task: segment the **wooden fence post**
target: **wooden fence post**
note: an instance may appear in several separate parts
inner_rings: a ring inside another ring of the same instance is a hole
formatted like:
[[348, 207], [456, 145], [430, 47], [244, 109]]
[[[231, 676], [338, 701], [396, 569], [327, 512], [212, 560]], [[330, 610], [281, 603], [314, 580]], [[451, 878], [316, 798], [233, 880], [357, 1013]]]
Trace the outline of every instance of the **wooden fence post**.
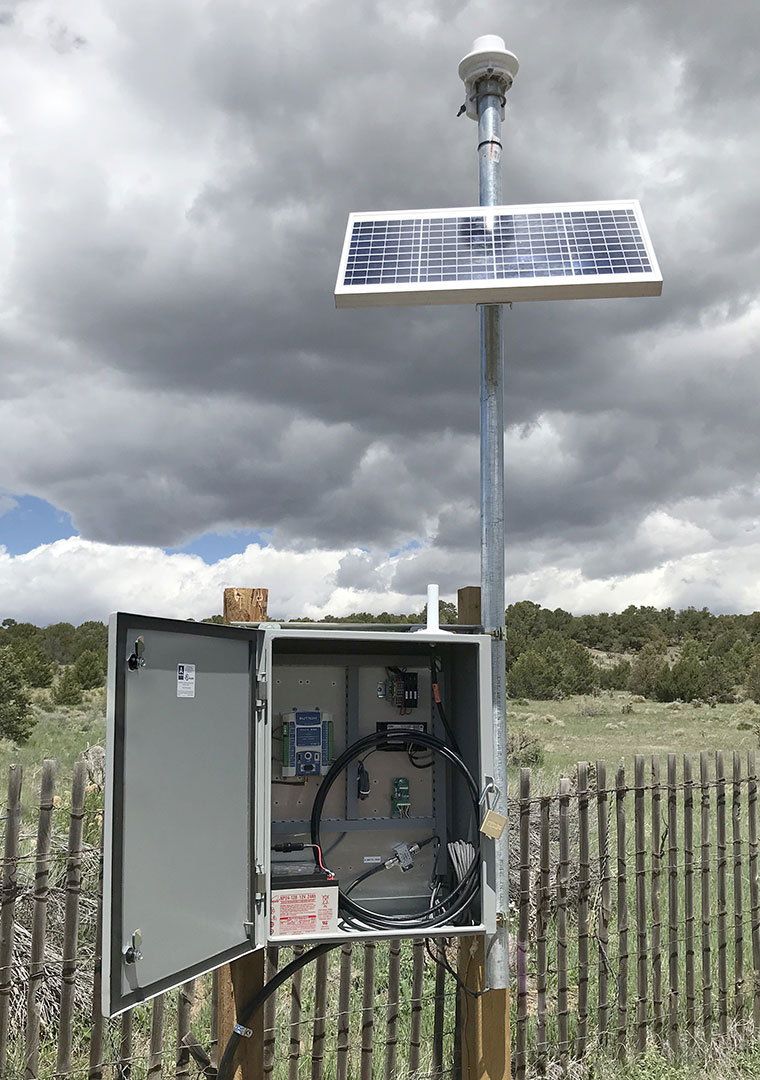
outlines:
[[[446, 958], [447, 940], [438, 938], [433, 942], [432, 946], [438, 959], [435, 969], [433, 1016], [432, 1070], [433, 1077], [440, 1079], [444, 1074], [444, 1047], [447, 973], [443, 963]], [[370, 1068], [365, 1079], [371, 1080], [371, 1052], [370, 1055]], [[364, 1053], [364, 1036], [365, 1028], [363, 1023], [363, 1041], [362, 1048]], [[373, 1015], [370, 1011], [370, 1020]], [[363, 1075], [360, 1080], [365, 1080]], [[372, 995], [374, 999], [374, 988]]]
[[579, 862], [578, 909], [578, 1020], [576, 1050], [576, 1056], [579, 1060], [585, 1055], [587, 1042], [588, 1025], [589, 975], [589, 918], [590, 872], [589, 803], [588, 784], [588, 762], [578, 762], [577, 769], [578, 814], [579, 842], [578, 854]]
[[13, 764], [9, 766], [8, 796], [5, 825], [5, 836], [0, 915], [0, 1076], [4, 1076], [6, 1071], [10, 1012], [10, 999], [12, 983], [14, 941], [14, 920], [17, 889], [17, 865], [21, 810], [21, 789], [23, 772], [21, 765]]
[[536, 907], [536, 944], [537, 966], [536, 981], [537, 1003], [536, 1065], [537, 1072], [542, 1075], [546, 1073], [548, 1060], [547, 1015], [548, 962], [547, 947], [547, 932], [550, 916], [550, 798], [545, 796], [541, 798], [540, 807], [539, 871], [539, 886]]
[[349, 1072], [350, 1037], [350, 1007], [352, 952], [352, 943], [341, 944], [340, 957], [338, 999], [337, 1005], [338, 1009], [336, 1069], [335, 1073], [336, 1080], [348, 1080]]
[[[373, 1037], [374, 1031], [374, 1016], [376, 943], [372, 940], [364, 943], [364, 960], [361, 1033], [361, 1055], [360, 1074], [361, 1080], [372, 1080]], [[444, 969], [439, 965], [436, 971], [436, 977], [439, 973], [444, 973]], [[434, 1048], [434, 1060], [436, 1055]], [[434, 1045], [436, 1040], [434, 1036]]]
[[570, 849], [569, 842], [569, 820], [570, 780], [566, 777], [560, 777], [559, 784], [559, 859], [557, 873], [557, 1004], [558, 1054], [563, 1075], [567, 1075], [569, 1050], [569, 1013], [567, 951], [568, 896]]
[[191, 1075], [193, 1069], [189, 1049], [184, 1041], [185, 1037], [190, 1031], [192, 1007], [195, 999], [195, 980], [193, 979], [179, 986], [177, 994], [176, 1033], [176, 1053], [175, 1074], [176, 1080], [183, 1080]]
[[636, 1049], [639, 1054], [646, 1050], [647, 1038], [647, 1000], [648, 970], [646, 892], [645, 792], [645, 762], [643, 756], [636, 754], [634, 762], [634, 782], [635, 786], [634, 807], [635, 859], [635, 898], [637, 933], [637, 994], [636, 1017]]
[[624, 763], [620, 763], [616, 772], [617, 872], [617, 890], [616, 899], [618, 942], [617, 1002], [617, 1059], [624, 1062], [626, 1055], [628, 1012], [628, 962], [629, 956], [628, 933], [627, 855], [626, 838], [626, 798], [627, 792]]
[[59, 1035], [56, 1066], [56, 1074], [62, 1080], [70, 1074], [72, 1066], [73, 1016], [77, 966], [79, 915], [82, 875], [82, 843], [84, 810], [86, 793], [87, 767], [84, 761], [80, 760], [74, 766], [72, 781], [66, 876], [66, 892], [60, 1000]]
[[400, 939], [392, 939], [389, 944], [388, 971], [388, 993], [386, 1019], [385, 1062], [384, 1080], [393, 1080], [396, 1076], [396, 1066], [398, 1047], [400, 976], [401, 943]]
[[151, 1012], [151, 1022], [149, 1044], [149, 1053], [147, 1075], [147, 1080], [160, 1080], [163, 1068], [163, 1043], [165, 995], [161, 994], [153, 1000]]
[[609, 844], [609, 814], [606, 763], [599, 759], [596, 764], [597, 800], [597, 826], [599, 873], [599, 907], [597, 921], [598, 965], [598, 1035], [601, 1046], [606, 1044], [609, 1031], [609, 1011], [608, 988], [610, 969], [608, 950], [609, 946], [609, 926], [611, 915], [611, 898]]
[[756, 754], [751, 750], [747, 753], [748, 787], [748, 826], [749, 848], [749, 873], [753, 970], [753, 1021], [755, 1033], [760, 1032], [760, 884], [758, 876], [758, 831]]
[[693, 794], [692, 759], [686, 754], [683, 759], [684, 844], [684, 913], [685, 935], [685, 978], [686, 1000], [686, 1031], [688, 1039], [693, 1042], [696, 1028], [695, 950], [694, 868]]
[[115, 1080], [130, 1080], [132, 1072], [134, 1012], [130, 1009], [120, 1015], [120, 1031], [118, 1055], [114, 1071]]
[[711, 826], [710, 811], [709, 757], [707, 751], [701, 751], [700, 758], [701, 817], [701, 912], [702, 934], [702, 1017], [703, 1035], [706, 1042], [710, 1041], [712, 1030], [712, 969], [711, 944], [710, 853]]
[[[102, 1080], [104, 1071], [103, 1052], [105, 1021], [101, 1009], [102, 959], [100, 948], [96, 948], [94, 964], [89, 1049], [88, 1080]], [[103, 854], [104, 841], [103, 828], [101, 827], [99, 858], [98, 862], [98, 882], [95, 942], [102, 942], [103, 894], [103, 873], [104, 869]]]
[[520, 768], [519, 815], [519, 864], [520, 882], [519, 905], [519, 922], [517, 946], [517, 1020], [515, 1066], [515, 1080], [524, 1080], [527, 1070], [528, 998], [527, 987], [530, 911], [530, 768]]
[[[271, 1077], [274, 1071], [276, 1040], [277, 991], [267, 998], [263, 1008], [264, 1033], [263, 1038], [263, 1074], [264, 1078]], [[267, 949], [266, 970], [265, 978], [267, 982], [274, 977], [278, 969], [279, 959], [279, 948], [275, 946]], [[315, 1030], [318, 1021], [315, 1009]]]
[[664, 1040], [661, 938], [661, 864], [662, 860], [661, 845], [661, 809], [660, 764], [658, 757], [653, 757], [651, 765], [651, 910], [652, 917], [651, 938], [653, 1013], [653, 1025], [656, 1044], [661, 1050]]
[[[265, 949], [260, 949], [236, 960], [220, 969], [217, 994], [219, 1053], [220, 1059], [235, 1027], [238, 1013], [264, 984]], [[225, 588], [224, 593], [224, 622], [258, 622], [266, 620], [268, 593], [267, 589]], [[240, 1040], [236, 1061], [243, 1080], [260, 1080], [263, 1066], [263, 1039], [264, 1025], [263, 1010], [259, 1011], [250, 1024], [253, 1033], [251, 1037]]]
[[314, 1014], [314, 1020], [312, 1032], [311, 1080], [322, 1080], [324, 1068], [328, 990], [329, 960], [329, 954], [323, 954], [316, 960]]
[[[462, 992], [460, 999], [462, 1020], [461, 1044], [462, 1048], [462, 1074], [465, 1080], [509, 1080], [511, 1074], [510, 1057], [510, 989], [492, 989], [480, 994], [485, 985], [485, 939], [479, 938], [475, 944], [469, 939], [464, 939], [460, 948], [460, 975], [471, 990], [479, 993], [478, 998]], [[458, 623], [476, 626], [481, 625], [480, 587], [466, 587], [457, 591]]]
[[671, 1054], [675, 1056], [679, 1049], [679, 947], [678, 932], [679, 928], [678, 877], [677, 799], [677, 759], [675, 754], [669, 754], [667, 766], [668, 812], [668, 908], [669, 930], [669, 990], [668, 1041]]
[[[298, 1080], [299, 1063], [301, 1055], [302, 986], [303, 969], [294, 973], [291, 979], [291, 992], [289, 1038], [289, 1080]], [[296, 945], [293, 951], [293, 960], [304, 952], [304, 945]]]
[[734, 1013], [736, 1021], [740, 1024], [744, 1021], [744, 945], [743, 912], [742, 847], [741, 824], [741, 790], [742, 776], [740, 752], [734, 750], [733, 759], [732, 826], [733, 852], [734, 921]]
[[425, 956], [424, 939], [418, 938], [413, 940], [412, 988], [410, 1006], [410, 1033], [409, 1040], [408, 1073], [410, 1077], [414, 1077], [419, 1070], [420, 1064], [422, 1008], [423, 985]]
[[25, 1065], [24, 1074], [27, 1080], [37, 1077], [39, 1069], [40, 1045], [40, 1023], [39, 992], [45, 976], [44, 957], [47, 929], [47, 911], [49, 892], [50, 857], [53, 805], [55, 786], [55, 762], [51, 759], [45, 759], [42, 773], [35, 867], [34, 906], [29, 978], [27, 999]]
[[715, 758], [716, 765], [717, 853], [717, 911], [718, 933], [718, 1026], [720, 1035], [727, 1034], [728, 1024], [727, 932], [727, 880], [726, 796], [723, 751], [716, 751]]

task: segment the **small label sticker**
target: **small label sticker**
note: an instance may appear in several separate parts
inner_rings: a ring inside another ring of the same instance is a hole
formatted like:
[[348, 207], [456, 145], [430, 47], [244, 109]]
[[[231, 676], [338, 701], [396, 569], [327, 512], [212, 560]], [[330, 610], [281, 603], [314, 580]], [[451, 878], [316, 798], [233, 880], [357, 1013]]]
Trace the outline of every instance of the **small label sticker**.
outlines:
[[196, 668], [194, 664], [178, 664], [177, 669], [177, 698], [195, 698], [195, 678]]
[[364, 856], [363, 860], [364, 864], [378, 864], [382, 862], [382, 857], [378, 855], [379, 856]]

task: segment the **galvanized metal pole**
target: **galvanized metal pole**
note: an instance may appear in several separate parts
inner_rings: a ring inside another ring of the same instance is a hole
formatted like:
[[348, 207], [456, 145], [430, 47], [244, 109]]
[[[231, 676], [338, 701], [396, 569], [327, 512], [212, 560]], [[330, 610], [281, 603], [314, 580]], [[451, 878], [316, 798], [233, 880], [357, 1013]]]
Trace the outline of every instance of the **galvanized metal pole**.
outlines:
[[[481, 614], [486, 631], [492, 635], [493, 735], [494, 781], [499, 802], [493, 808], [506, 815], [507, 772], [506, 731], [505, 573], [504, 424], [503, 363], [503, 305], [483, 305], [480, 310], [481, 334], [480, 482], [481, 486]], [[503, 81], [486, 77], [477, 84], [478, 137], [480, 205], [498, 205], [501, 201], [501, 118], [505, 89]], [[509, 958], [507, 917], [508, 907], [508, 828], [495, 843], [495, 891], [498, 924], [496, 934], [486, 942], [486, 974], [488, 986], [497, 989], [509, 986]]]

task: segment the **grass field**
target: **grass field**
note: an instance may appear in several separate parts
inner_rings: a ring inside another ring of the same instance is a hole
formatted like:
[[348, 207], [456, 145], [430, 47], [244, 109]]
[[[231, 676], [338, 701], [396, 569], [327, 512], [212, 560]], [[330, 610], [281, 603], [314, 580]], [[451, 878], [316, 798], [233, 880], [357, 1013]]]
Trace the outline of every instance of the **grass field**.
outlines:
[[[555, 790], [558, 776], [572, 774], [578, 761], [607, 760], [608, 768], [623, 760], [632, 767], [634, 755], [698, 754], [702, 750], [744, 751], [759, 747], [755, 726], [760, 724], [760, 706], [750, 702], [710, 706], [675, 703], [667, 704], [638, 699], [627, 692], [603, 692], [598, 696], [575, 696], [559, 701], [509, 701], [508, 706], [508, 727], [511, 732], [524, 732], [537, 739], [544, 752], [544, 764], [532, 770], [535, 789]], [[57, 707], [50, 712], [40, 707], [48, 692], [36, 692], [36, 725], [29, 741], [17, 747], [10, 740], [0, 740], [0, 768], [5, 775], [9, 763], [22, 763], [28, 778], [38, 775], [44, 757], [54, 757], [59, 763], [59, 776], [64, 779], [70, 776], [73, 763], [88, 746], [105, 744], [105, 689], [86, 691], [82, 707]]]
[[24, 770], [25, 804], [39, 782], [43, 760], [48, 757], [57, 760], [57, 789], [61, 789], [71, 777], [73, 765], [88, 747], [105, 744], [105, 688], [85, 691], [82, 707], [56, 707], [49, 711], [49, 693], [45, 691], [34, 691], [36, 725], [27, 743], [18, 745], [7, 739], [0, 740], [0, 791], [7, 786], [8, 765], [21, 764]]
[[[634, 755], [665, 757], [669, 753], [698, 755], [701, 750], [724, 750], [729, 769], [731, 751], [757, 749], [760, 706], [752, 703], [709, 705], [665, 704], [635, 698], [625, 692], [604, 692], [597, 696], [573, 697], [560, 701], [509, 701], [508, 730], [532, 736], [543, 754], [543, 762], [532, 767], [532, 792], [555, 794], [561, 774], [573, 776], [578, 760], [606, 760], [609, 778], [622, 758], [632, 782]], [[30, 836], [43, 758], [52, 756], [58, 763], [57, 791], [65, 792], [74, 762], [88, 746], [105, 744], [105, 691], [89, 691], [81, 708], [50, 708], [43, 693], [38, 693], [36, 709], [37, 724], [28, 743], [18, 747], [6, 740], [0, 741], [0, 764], [4, 787], [9, 764], [20, 761], [25, 771], [25, 820]], [[760, 1052], [737, 1041], [733, 1047], [730, 1040], [717, 1054], [714, 1048], [702, 1055], [696, 1046], [691, 1063], [675, 1065], [654, 1052], [623, 1067], [604, 1057], [571, 1064], [570, 1076], [582, 1080], [592, 1076], [618, 1080], [645, 1074], [651, 1080], [695, 1080], [707, 1070], [721, 1080], [730, 1076], [760, 1078]], [[198, 982], [193, 1023], [201, 1032], [207, 1028], [210, 1009], [208, 979]], [[136, 1042], [144, 1049], [148, 1034], [148, 1010], [139, 1010], [135, 1020]], [[287, 1042], [289, 1002], [284, 994], [278, 1009], [281, 1045]], [[378, 956], [378, 1003], [383, 999], [384, 953]], [[172, 1018], [167, 1018], [166, 1053], [172, 1055]], [[411, 956], [405, 953], [403, 987], [409, 987]], [[577, 959], [572, 941], [568, 963], [572, 979]], [[115, 1052], [118, 1026], [109, 1024], [109, 1039]], [[511, 787], [514, 794], [520, 763], [511, 766]], [[311, 974], [304, 977], [305, 1005], [311, 991]], [[426, 972], [426, 993], [432, 993], [433, 970]], [[144, 1075], [137, 1063], [132, 1077]], [[402, 1009], [403, 1023], [408, 1022], [407, 1010]], [[632, 882], [629, 903], [634, 904]], [[425, 1038], [429, 1038], [426, 1013]], [[635, 925], [631, 906], [630, 925]]]
[[[610, 772], [622, 759], [632, 772], [634, 755], [663, 757], [669, 753], [697, 755], [701, 750], [746, 751], [758, 747], [758, 737], [753, 727], [760, 722], [760, 706], [750, 702], [711, 706], [676, 703], [665, 704], [637, 698], [626, 692], [602, 692], [599, 696], [571, 697], [561, 701], [508, 702], [508, 729], [515, 733], [524, 732], [536, 738], [544, 750], [544, 764], [533, 769], [533, 792], [556, 792], [558, 776], [573, 775], [578, 761], [606, 760]], [[516, 780], [518, 766], [513, 766], [511, 784]]]

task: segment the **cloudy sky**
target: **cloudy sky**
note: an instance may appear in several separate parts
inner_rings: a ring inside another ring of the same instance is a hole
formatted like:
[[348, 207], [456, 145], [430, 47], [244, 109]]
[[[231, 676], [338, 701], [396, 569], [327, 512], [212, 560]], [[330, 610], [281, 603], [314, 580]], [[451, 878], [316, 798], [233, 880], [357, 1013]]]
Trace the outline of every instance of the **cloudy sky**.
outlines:
[[224, 585], [268, 586], [273, 616], [418, 609], [428, 581], [438, 581], [444, 598], [478, 579], [478, 316], [471, 307], [335, 311], [332, 292], [348, 211], [470, 205], [477, 201], [476, 126], [456, 113], [464, 97], [456, 66], [480, 33], [500, 33], [521, 61], [504, 126], [504, 198], [511, 203], [639, 197], [665, 279], [662, 298], [516, 304], [506, 317], [507, 596], [583, 613], [646, 603], [736, 611], [760, 608], [760, 365], [760, 237], [757, 43], [760, 8], [695, 0], [506, 4], [501, 0], [291, 0], [288, 4], [243, 0], [0, 0], [0, 615], [41, 622], [103, 618], [118, 608], [186, 617], [218, 612]]

